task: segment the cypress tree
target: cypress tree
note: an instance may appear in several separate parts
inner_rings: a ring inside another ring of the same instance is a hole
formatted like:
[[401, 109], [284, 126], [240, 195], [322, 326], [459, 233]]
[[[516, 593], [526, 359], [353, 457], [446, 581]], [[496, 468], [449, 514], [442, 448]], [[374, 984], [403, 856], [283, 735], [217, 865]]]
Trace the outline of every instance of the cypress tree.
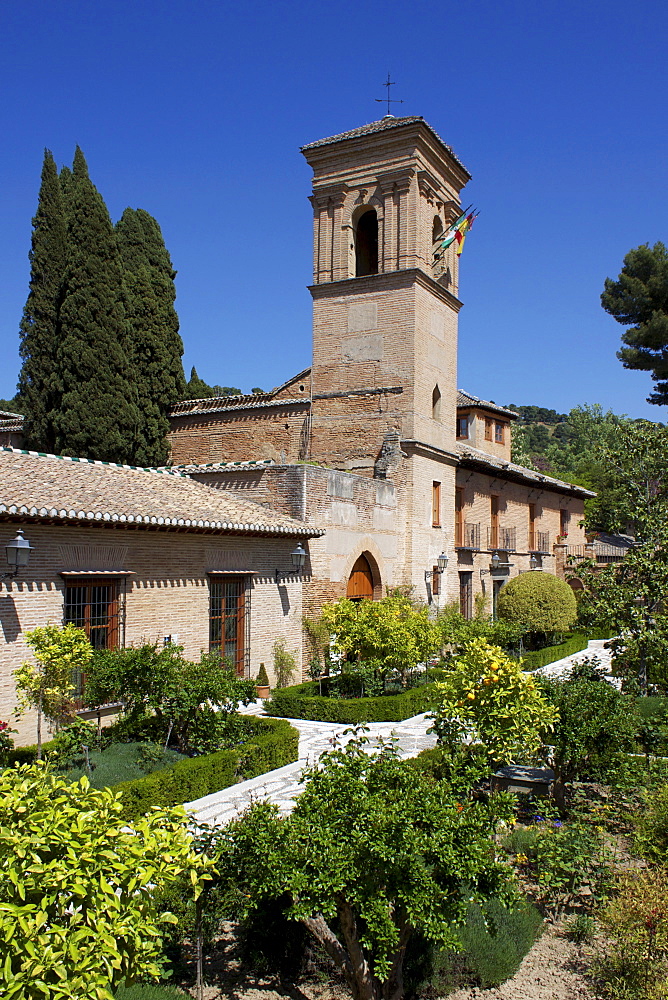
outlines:
[[24, 438], [26, 447], [42, 451], [53, 452], [56, 448], [56, 436], [53, 422], [54, 412], [58, 406], [62, 388], [58, 363], [58, 347], [60, 339], [59, 314], [62, 298], [67, 252], [67, 229], [63, 202], [56, 166], [51, 152], [45, 149], [37, 211], [34, 220], [30, 254], [31, 270], [29, 292], [20, 325], [20, 354], [23, 360], [18, 386], [18, 404], [25, 413]]
[[199, 377], [195, 367], [192, 366], [190, 378], [186, 386], [186, 394], [185, 398], [189, 400], [196, 399], [214, 398], [216, 394], [213, 388], [206, 383]]
[[140, 421], [129, 370], [123, 272], [112, 224], [102, 197], [90, 180], [83, 153], [77, 146], [71, 179], [67, 183], [68, 253], [60, 317], [60, 341], [58, 349], [62, 394], [54, 414], [55, 448], [59, 453], [124, 463], [131, 461]]
[[142, 209], [135, 210], [127, 208], [116, 226], [116, 236], [124, 272], [128, 334], [127, 349], [135, 390], [134, 396], [140, 411], [140, 421], [134, 446], [133, 464], [148, 466], [163, 465], [167, 460], [169, 452], [166, 438], [169, 431], [168, 409], [176, 401], [184, 398], [186, 387], [182, 364], [183, 345], [179, 332], [179, 322], [174, 306], [176, 294], [174, 284], [175, 273], [157, 221]]

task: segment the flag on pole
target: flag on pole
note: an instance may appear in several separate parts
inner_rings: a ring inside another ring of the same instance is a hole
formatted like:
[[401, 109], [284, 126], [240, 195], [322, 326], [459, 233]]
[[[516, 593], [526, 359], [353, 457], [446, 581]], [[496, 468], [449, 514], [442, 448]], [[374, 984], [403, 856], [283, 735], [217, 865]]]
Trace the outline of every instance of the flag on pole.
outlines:
[[450, 227], [446, 233], [441, 245], [442, 250], [448, 249], [453, 243], [456, 243], [456, 252], [459, 257], [462, 252], [466, 236], [472, 225], [479, 213], [476, 210], [470, 211], [470, 206]]

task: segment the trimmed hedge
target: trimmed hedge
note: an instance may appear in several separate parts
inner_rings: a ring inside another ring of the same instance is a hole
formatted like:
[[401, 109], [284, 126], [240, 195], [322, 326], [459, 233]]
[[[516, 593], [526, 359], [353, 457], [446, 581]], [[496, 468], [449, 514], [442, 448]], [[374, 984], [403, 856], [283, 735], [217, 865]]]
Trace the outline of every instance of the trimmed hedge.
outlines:
[[[34, 764], [37, 759], [37, 745], [31, 745], [23, 747], [16, 747], [2, 755], [2, 761], [4, 766], [10, 766], [28, 764]], [[44, 758], [49, 749], [52, 745], [53, 741], [49, 740], [42, 744], [42, 757]]]
[[261, 731], [246, 743], [238, 747], [180, 761], [170, 768], [155, 772], [145, 777], [113, 786], [122, 795], [124, 819], [131, 820], [146, 813], [153, 806], [171, 806], [188, 802], [231, 786], [239, 780], [245, 780], [294, 762], [298, 759], [298, 747], [299, 733], [284, 720], [257, 719]]
[[318, 689], [315, 681], [307, 683], [273, 691], [271, 701], [265, 704], [265, 709], [271, 716], [348, 724], [367, 722], [403, 721], [434, 707], [438, 700], [436, 686], [433, 682], [397, 694], [354, 699], [340, 699], [321, 696], [314, 693]]
[[589, 635], [581, 633], [575, 633], [562, 643], [539, 650], [528, 652], [522, 654], [522, 665], [525, 670], [533, 670], [586, 649], [589, 642]]

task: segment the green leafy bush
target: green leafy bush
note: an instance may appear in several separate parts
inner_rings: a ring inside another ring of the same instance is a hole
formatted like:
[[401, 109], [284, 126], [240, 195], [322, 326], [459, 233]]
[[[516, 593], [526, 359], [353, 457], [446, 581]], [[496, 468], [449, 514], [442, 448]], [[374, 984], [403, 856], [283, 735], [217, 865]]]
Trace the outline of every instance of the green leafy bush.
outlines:
[[586, 649], [589, 641], [588, 635], [581, 633], [575, 633], [561, 643], [528, 652], [523, 653], [521, 658], [523, 670], [531, 671]]
[[364, 722], [401, 721], [434, 707], [438, 700], [437, 686], [431, 683], [396, 694], [370, 698], [342, 699], [318, 696], [318, 683], [307, 682], [301, 685], [274, 691], [271, 700], [266, 706], [266, 711], [272, 716], [349, 724]]
[[652, 867], [645, 870], [637, 869], [621, 875], [616, 887], [617, 891], [601, 913], [600, 921], [606, 933], [607, 940], [604, 953], [600, 954], [597, 963], [597, 972], [605, 984], [607, 995], [620, 1000], [659, 1000], [665, 998], [668, 979], [668, 876], [664, 868]]
[[648, 860], [668, 866], [668, 785], [664, 785], [645, 794], [644, 807], [638, 812], [636, 820], [636, 849]]
[[451, 949], [439, 950], [429, 946], [424, 940], [418, 939], [410, 946], [406, 961], [406, 985], [418, 994], [445, 996], [458, 987], [475, 980], [484, 988], [496, 986], [513, 976], [524, 957], [542, 932], [543, 918], [534, 906], [522, 905], [515, 909], [508, 909], [499, 901], [491, 899], [481, 906], [472, 903], [468, 909], [465, 923], [456, 931], [460, 939], [461, 951]]
[[610, 880], [610, 860], [599, 831], [590, 824], [579, 820], [575, 820], [566, 824], [559, 821], [545, 822], [541, 828], [535, 844], [535, 851], [538, 882], [545, 892], [557, 920], [565, 909], [573, 904], [584, 889], [590, 890], [596, 897]]
[[498, 599], [498, 614], [501, 619], [522, 625], [528, 633], [549, 633], [570, 629], [577, 617], [577, 605], [573, 590], [566, 582], [549, 573], [536, 571], [522, 574], [509, 581], [500, 592]]
[[504, 849], [510, 853], [515, 855], [520, 854], [528, 858], [534, 858], [536, 854], [537, 830], [533, 827], [527, 827], [519, 826], [514, 828], [510, 834], [504, 839], [503, 844]]
[[276, 688], [282, 688], [287, 687], [297, 671], [297, 662], [296, 655], [287, 650], [284, 638], [280, 638], [275, 640], [272, 646], [272, 651], [274, 670], [274, 675], [276, 679]]
[[269, 681], [266, 669], [264, 663], [261, 663], [256, 680], [256, 684], [259, 686], [269, 686]]
[[171, 750], [166, 750], [154, 744], [140, 743], [131, 743], [113, 744], [102, 751], [96, 750], [89, 751], [88, 760], [83, 752], [73, 753], [67, 759], [67, 767], [63, 775], [74, 782], [86, 775], [92, 787], [98, 789], [115, 786], [121, 783], [143, 778], [147, 775], [172, 766], [179, 761], [187, 760], [183, 755]]
[[124, 816], [129, 819], [143, 815], [154, 805], [166, 806], [191, 801], [230, 786], [240, 778], [247, 779], [296, 761], [298, 757], [298, 732], [283, 720], [257, 719], [258, 733], [242, 746], [180, 761], [172, 767], [133, 781], [121, 783], [114, 788], [122, 795]]

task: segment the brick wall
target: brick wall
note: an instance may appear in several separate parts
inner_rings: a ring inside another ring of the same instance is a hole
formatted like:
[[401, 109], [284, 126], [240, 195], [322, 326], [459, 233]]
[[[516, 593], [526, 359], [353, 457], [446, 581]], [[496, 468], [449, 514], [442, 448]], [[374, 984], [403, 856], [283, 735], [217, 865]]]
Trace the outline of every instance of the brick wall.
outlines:
[[[246, 574], [250, 603], [250, 673], [256, 677], [260, 662], [264, 662], [272, 679], [272, 644], [276, 638], [285, 638], [287, 648], [302, 658], [302, 606], [301, 579], [289, 577], [277, 587], [274, 577], [275, 568], [290, 568], [295, 539], [232, 536], [135, 530], [65, 527], [29, 523], [23, 527], [34, 549], [29, 566], [13, 581], [5, 580], [0, 590], [0, 623], [4, 632], [0, 646], [0, 720], [12, 720], [15, 698], [12, 671], [31, 655], [23, 637], [25, 631], [48, 622], [62, 623], [65, 579], [58, 574], [66, 570], [130, 570], [125, 580], [125, 645], [161, 641], [165, 635], [177, 636], [187, 658], [198, 659], [201, 650], [209, 649], [209, 571]], [[28, 714], [19, 725], [18, 744], [35, 742], [35, 717]], [[16, 525], [5, 520], [0, 526], [0, 549], [16, 534]]]

